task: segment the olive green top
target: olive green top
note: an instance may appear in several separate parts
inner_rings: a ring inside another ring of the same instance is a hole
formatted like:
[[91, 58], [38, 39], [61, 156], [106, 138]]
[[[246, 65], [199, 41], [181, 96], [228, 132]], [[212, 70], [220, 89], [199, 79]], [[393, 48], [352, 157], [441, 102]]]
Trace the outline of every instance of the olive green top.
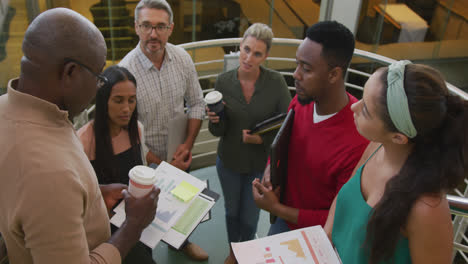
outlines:
[[260, 74], [258, 79], [255, 84], [255, 90], [249, 104], [247, 103], [243, 94], [240, 83], [237, 77], [237, 69], [232, 70], [219, 75], [216, 82], [215, 89], [223, 94], [223, 101], [225, 102], [224, 113], [224, 118], [218, 124], [209, 123], [209, 130], [213, 135], [221, 137], [218, 147], [218, 155], [226, 168], [230, 169], [239, 173], [259, 172], [264, 171], [269, 153], [271, 144], [277, 132], [277, 130], [266, 133], [262, 135], [263, 143], [258, 145], [242, 143], [242, 129], [251, 129], [258, 123], [275, 115], [286, 112], [291, 100], [291, 96], [286, 83], [282, 75], [276, 71], [262, 67], [260, 67]]

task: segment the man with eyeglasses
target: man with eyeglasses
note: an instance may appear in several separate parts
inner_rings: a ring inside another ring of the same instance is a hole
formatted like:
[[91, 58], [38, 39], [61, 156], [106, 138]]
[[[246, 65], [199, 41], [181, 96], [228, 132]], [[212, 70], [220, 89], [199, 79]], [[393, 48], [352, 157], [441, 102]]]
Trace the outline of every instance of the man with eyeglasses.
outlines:
[[[184, 113], [184, 100], [188, 109], [187, 136], [183, 144], [179, 145], [174, 156], [166, 161], [183, 170], [188, 170], [192, 158], [191, 151], [205, 113], [202, 93], [193, 61], [188, 53], [181, 48], [167, 42], [174, 28], [172, 9], [165, 0], [141, 0], [135, 8], [135, 29], [140, 41], [136, 47], [123, 58], [119, 65], [128, 69], [135, 77], [137, 81], [137, 101], [138, 115], [145, 128], [145, 141], [150, 151], [147, 156], [148, 164], [154, 163], [159, 164], [167, 158], [168, 122], [179, 114]], [[193, 243], [187, 242], [183, 250], [189, 257], [195, 260], [204, 260], [208, 258], [208, 254], [198, 246]]]
[[97, 82], [96, 84], [98, 89], [102, 88], [102, 87], [108, 83], [108, 81], [107, 77], [106, 77], [101, 74], [94, 73], [92, 69], [91, 69], [87, 66], [77, 60], [70, 58], [65, 58], [64, 61], [64, 63], [72, 62], [75, 63], [84, 68], [90, 73], [95, 76]]
[[[20, 77], [9, 82], [7, 94], [0, 97], [0, 144], [2, 148], [0, 155], [0, 232], [5, 239], [10, 263], [41, 264], [121, 263], [123, 259], [140, 238], [142, 232], [154, 219], [160, 190], [154, 187], [148, 195], [138, 199], [128, 194], [123, 185], [117, 184], [99, 186], [93, 169], [70, 120], [84, 110], [96, 93], [108, 80], [100, 74], [105, 64], [106, 46], [103, 36], [91, 22], [79, 14], [69, 9], [58, 8], [46, 11], [35, 18], [25, 33], [22, 49], [23, 53]], [[117, 201], [124, 197], [127, 218], [121, 228], [111, 236], [108, 212]]]

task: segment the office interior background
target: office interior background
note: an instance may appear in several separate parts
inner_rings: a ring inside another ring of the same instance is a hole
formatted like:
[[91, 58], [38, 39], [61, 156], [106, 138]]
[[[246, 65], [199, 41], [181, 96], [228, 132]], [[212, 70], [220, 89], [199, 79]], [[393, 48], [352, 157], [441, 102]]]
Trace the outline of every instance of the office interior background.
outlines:
[[[344, 23], [356, 34], [356, 48], [396, 59], [408, 59], [416, 62], [430, 65], [440, 70], [449, 82], [461, 89], [468, 90], [468, 6], [468, 0], [168, 0], [173, 9], [175, 28], [169, 42], [176, 44], [212, 39], [241, 37], [246, 28], [252, 23], [261, 22], [271, 26], [277, 38], [303, 39], [306, 28], [320, 20], [334, 19]], [[108, 46], [107, 65], [115, 64], [139, 42], [134, 29], [134, 9], [138, 1], [111, 0], [2, 0], [0, 6], [0, 93], [4, 93], [8, 80], [19, 75], [22, 54], [21, 45], [27, 26], [39, 13], [51, 8], [66, 7], [81, 13], [96, 25], [105, 37]], [[224, 53], [235, 51], [239, 47], [233, 46], [208, 50], [190, 51], [194, 61], [214, 56], [222, 57]], [[284, 47], [273, 47], [270, 56], [295, 58], [295, 48]], [[370, 64], [354, 59], [354, 67], [369, 72], [376, 70]], [[198, 71], [222, 71], [222, 64], [217, 68], [197, 68]], [[295, 67], [294, 62], [287, 65], [274, 65], [279, 70]], [[202, 82], [203, 88], [209, 88], [213, 82]]]

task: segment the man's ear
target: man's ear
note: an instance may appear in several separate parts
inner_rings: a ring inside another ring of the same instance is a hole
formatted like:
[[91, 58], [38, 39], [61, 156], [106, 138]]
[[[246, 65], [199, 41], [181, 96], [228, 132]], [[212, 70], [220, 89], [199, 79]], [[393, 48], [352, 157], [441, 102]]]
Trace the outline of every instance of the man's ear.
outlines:
[[393, 135], [391, 137], [392, 142], [396, 144], [402, 144], [400, 145], [408, 144], [408, 142], [409, 140], [407, 136], [401, 133], [397, 132], [398, 133], [393, 133]]
[[71, 85], [75, 82], [79, 72], [78, 69], [79, 68], [77, 64], [73, 62], [69, 62], [64, 64], [63, 70], [61, 73], [60, 79], [62, 83], [62, 87], [66, 89], [73, 86]]
[[168, 34], [168, 38], [171, 36], [174, 28], [174, 23], [171, 23], [170, 26]]
[[342, 76], [343, 71], [342, 68], [338, 67], [335, 67], [329, 71], [329, 75], [328, 76], [329, 82], [333, 84], [336, 83], [341, 80], [343, 75]]

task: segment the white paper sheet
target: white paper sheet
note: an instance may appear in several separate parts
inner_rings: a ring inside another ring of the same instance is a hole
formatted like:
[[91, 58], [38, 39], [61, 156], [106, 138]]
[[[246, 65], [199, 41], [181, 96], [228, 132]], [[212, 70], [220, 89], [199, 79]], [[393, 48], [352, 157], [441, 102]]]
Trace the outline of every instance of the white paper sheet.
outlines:
[[341, 264], [329, 240], [321, 226], [315, 226], [296, 230], [245, 242], [235, 243], [231, 243], [235, 256], [239, 264], [264, 264], [277, 263], [300, 264], [304, 263], [313, 264]]

